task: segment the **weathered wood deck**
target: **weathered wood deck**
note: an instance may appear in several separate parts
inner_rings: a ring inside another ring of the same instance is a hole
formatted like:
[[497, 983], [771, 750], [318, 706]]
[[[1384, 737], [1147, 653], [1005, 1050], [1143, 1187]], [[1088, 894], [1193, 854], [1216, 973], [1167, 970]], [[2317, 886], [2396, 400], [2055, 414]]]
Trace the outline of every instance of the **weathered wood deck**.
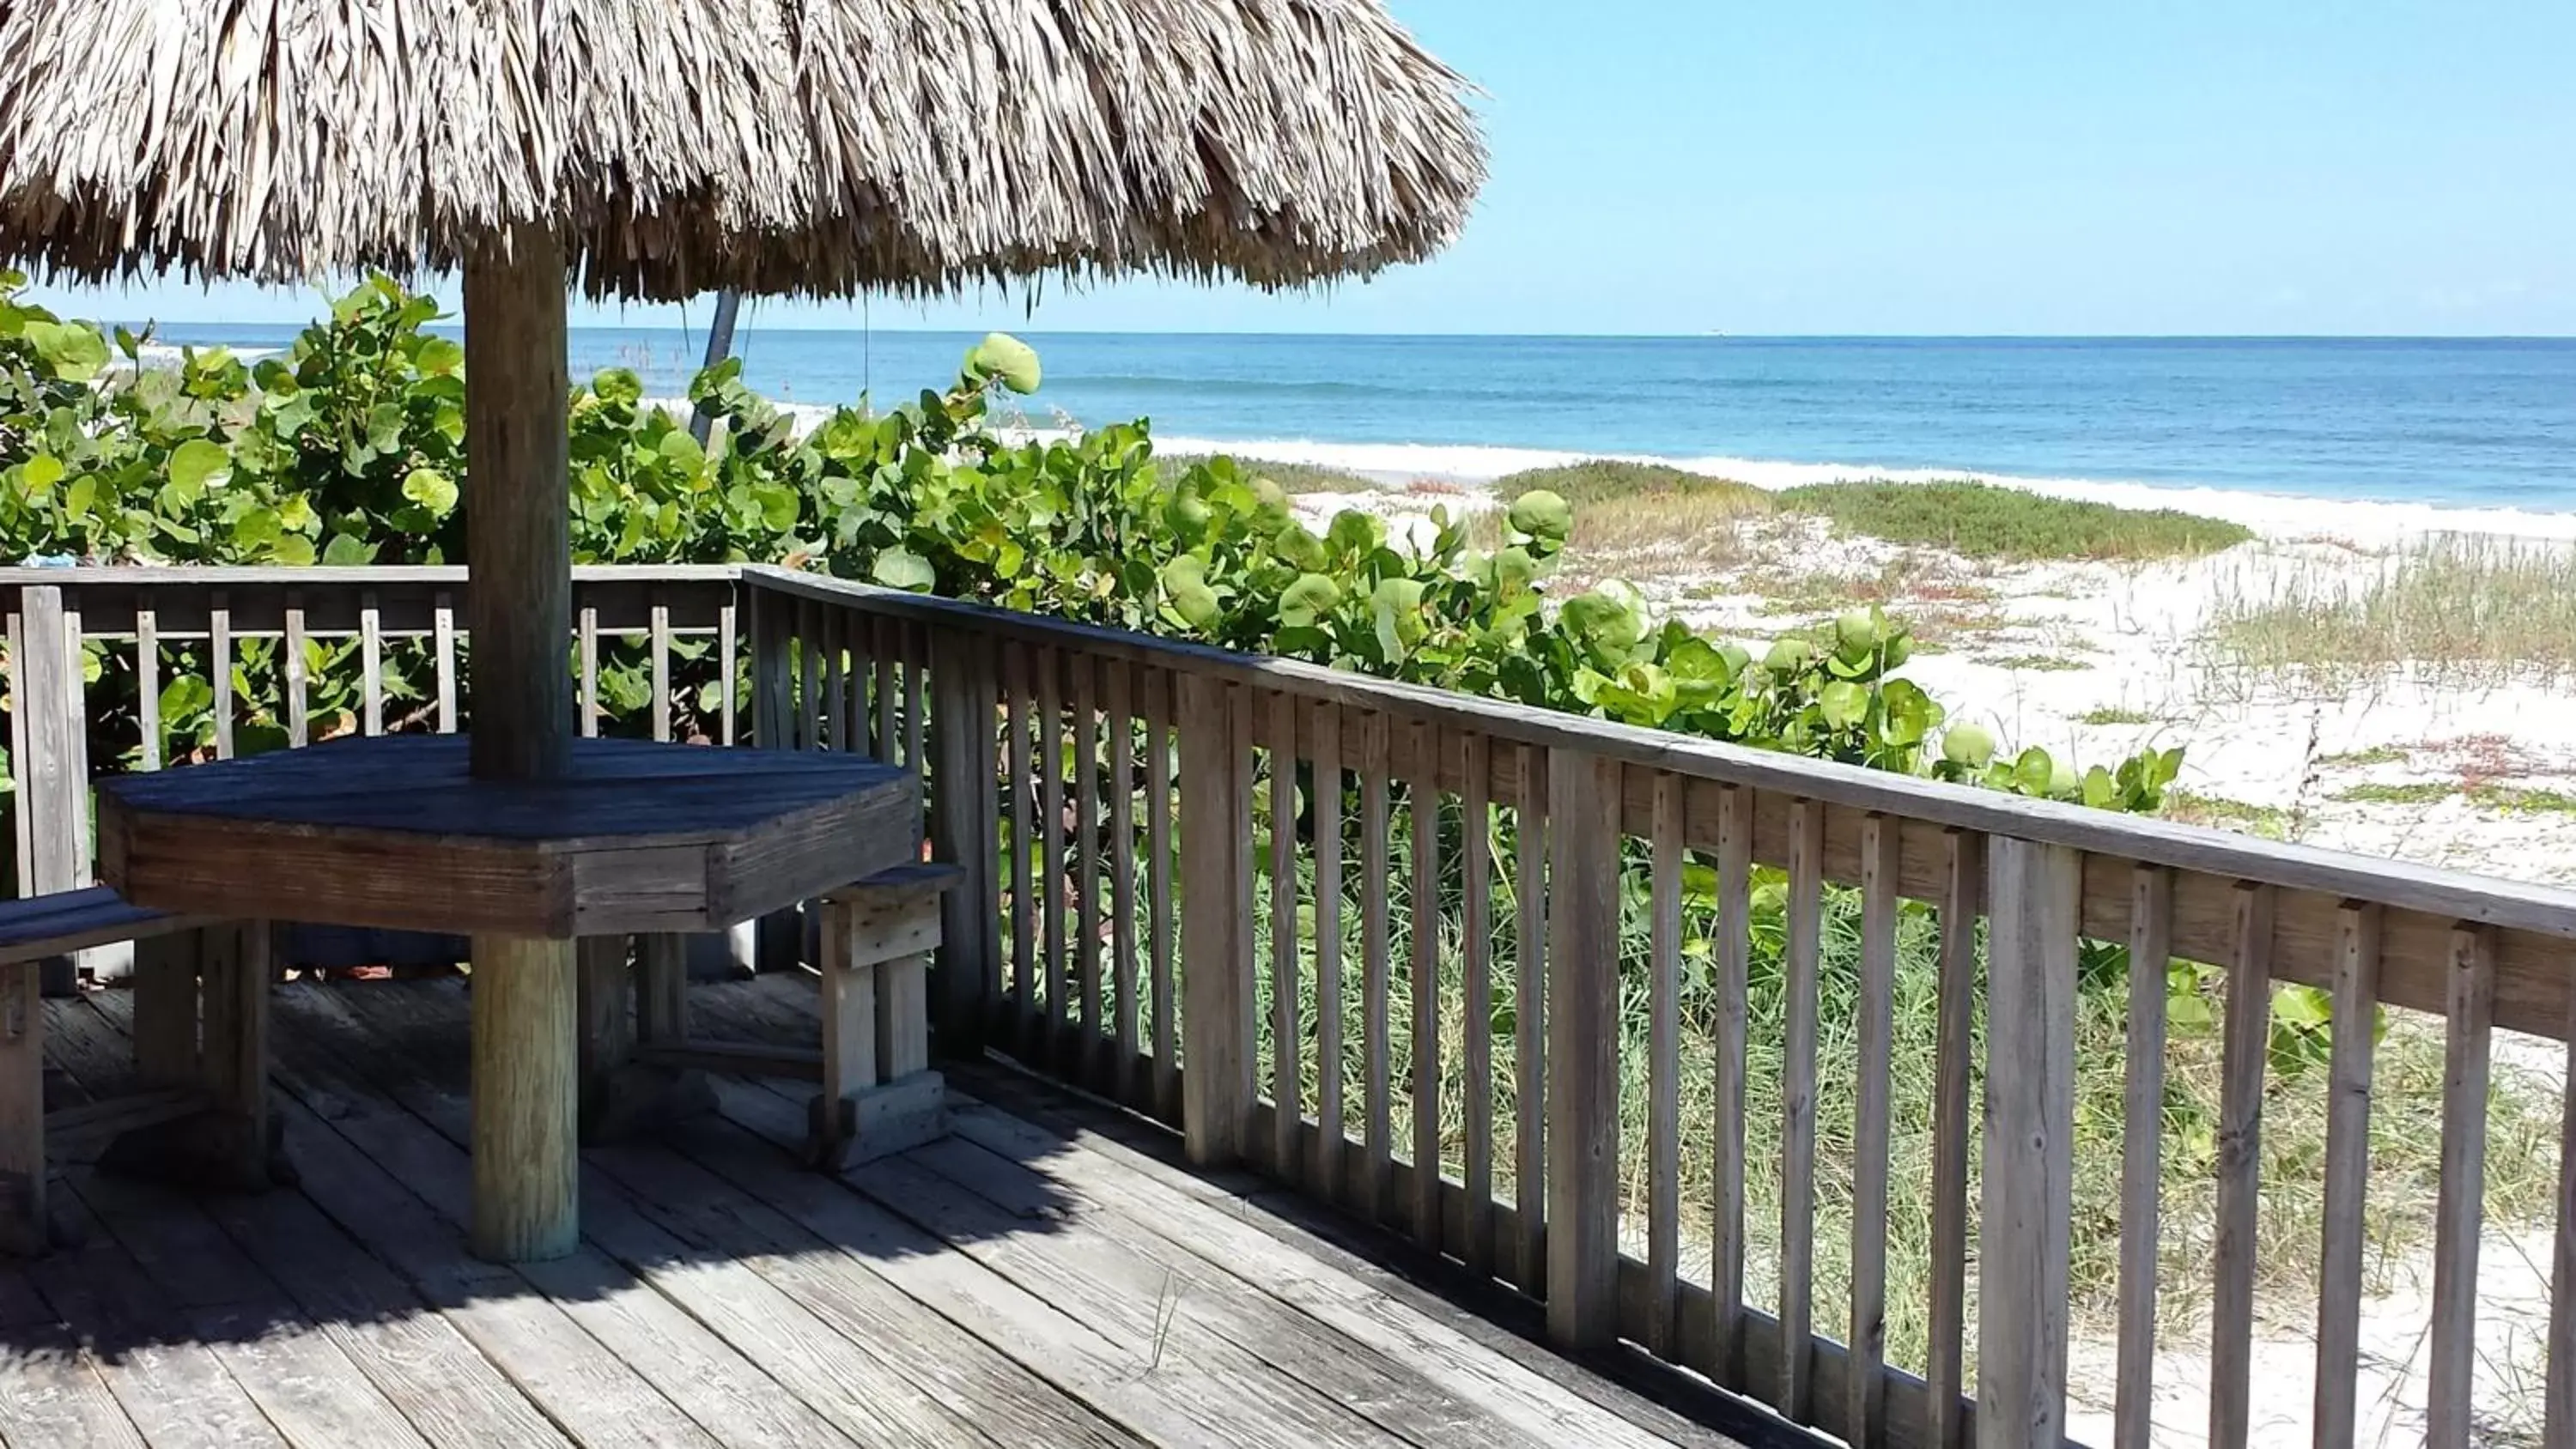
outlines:
[[[1151, 1132], [996, 1070], [963, 1077], [952, 1139], [830, 1179], [794, 1166], [809, 1086], [726, 1081], [720, 1115], [585, 1157], [582, 1251], [562, 1262], [503, 1269], [469, 1257], [465, 986], [446, 981], [285, 986], [276, 1000], [277, 1105], [302, 1185], [257, 1196], [189, 1199], [66, 1163], [58, 1201], [89, 1230], [85, 1244], [29, 1265], [0, 1263], [0, 1440], [15, 1449], [103, 1445], [800, 1445], [1419, 1445], [1475, 1449], [1728, 1443], [1717, 1434], [1510, 1335], [1158, 1154]], [[49, 1004], [49, 1045], [62, 1103], [122, 1091], [131, 1063], [123, 992]], [[812, 1040], [811, 985], [776, 976], [696, 992], [700, 1022], [748, 1037]]]

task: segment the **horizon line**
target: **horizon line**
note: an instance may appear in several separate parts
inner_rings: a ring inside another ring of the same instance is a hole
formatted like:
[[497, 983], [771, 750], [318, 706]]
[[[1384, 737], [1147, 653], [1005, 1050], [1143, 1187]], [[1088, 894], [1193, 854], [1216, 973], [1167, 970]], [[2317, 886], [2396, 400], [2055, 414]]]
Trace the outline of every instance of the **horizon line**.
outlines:
[[[2321, 332], [1780, 332], [1371, 331], [1096, 328], [1002, 329], [1026, 337], [1226, 338], [1244, 340], [1541, 341], [1742, 342], [2576, 342], [2576, 332], [2439, 332], [2417, 333]], [[744, 325], [743, 332], [941, 336], [970, 336], [995, 329], [974, 326], [940, 327], [843, 326], [800, 322]], [[98, 317], [87, 320], [166, 327], [252, 327], [300, 330], [321, 319], [129, 318]], [[572, 321], [568, 330], [702, 332], [704, 326], [687, 322], [620, 322]], [[449, 313], [429, 325], [440, 330], [461, 330], [461, 319]]]

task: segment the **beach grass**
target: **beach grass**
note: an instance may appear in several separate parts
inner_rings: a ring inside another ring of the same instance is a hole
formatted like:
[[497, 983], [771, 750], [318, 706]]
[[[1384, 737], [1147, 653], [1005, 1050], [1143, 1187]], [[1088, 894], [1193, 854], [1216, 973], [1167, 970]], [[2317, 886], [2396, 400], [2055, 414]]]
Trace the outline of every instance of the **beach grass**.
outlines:
[[1730, 561], [1739, 555], [1737, 524], [1772, 510], [1772, 494], [1751, 485], [1694, 473], [1666, 465], [1599, 459], [1511, 474], [1493, 484], [1494, 496], [1507, 502], [1535, 489], [1556, 492], [1573, 506], [1574, 526], [1570, 544], [1577, 552], [1632, 553], [1655, 551], [1686, 554], [1703, 561]]
[[2091, 501], [2060, 499], [1965, 480], [1923, 483], [1863, 481], [1800, 486], [1776, 495], [1780, 509], [1825, 516], [1842, 532], [1897, 542], [1940, 546], [1970, 558], [2015, 562], [2062, 560], [2146, 561], [2198, 556], [2239, 544], [2254, 537], [2243, 525], [2173, 510], [2135, 510]]
[[[1234, 458], [1239, 470], [1253, 477], [1270, 479], [1291, 495], [1364, 493], [1379, 490], [1383, 485], [1359, 473], [1324, 465], [1239, 457]], [[1199, 455], [1158, 454], [1158, 462], [1163, 465], [1166, 477], [1177, 476], [1178, 471], [1204, 459]]]
[[2236, 595], [2220, 598], [2210, 632], [2223, 660], [2262, 671], [2297, 674], [2329, 685], [2405, 668], [2420, 671], [2438, 684], [2485, 686], [2520, 677], [2550, 684], [2576, 679], [2576, 550], [2563, 543], [2482, 536], [2436, 535], [2410, 544], [2374, 573], [2356, 582], [2348, 575], [2277, 577], [2263, 596]]
[[2085, 712], [2077, 717], [2077, 723], [2096, 727], [2149, 725], [2158, 722], [2155, 716], [2142, 710], [2118, 706], [2100, 706]]

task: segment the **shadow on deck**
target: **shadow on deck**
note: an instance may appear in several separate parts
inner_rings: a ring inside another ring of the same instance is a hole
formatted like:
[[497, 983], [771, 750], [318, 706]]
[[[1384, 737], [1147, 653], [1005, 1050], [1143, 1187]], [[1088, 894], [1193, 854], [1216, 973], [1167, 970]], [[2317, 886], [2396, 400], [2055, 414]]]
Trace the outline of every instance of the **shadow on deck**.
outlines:
[[[562, 1262], [502, 1268], [465, 1251], [470, 1179], [465, 985], [454, 980], [284, 986], [274, 1003], [277, 1107], [301, 1185], [254, 1196], [190, 1199], [67, 1164], [59, 1200], [87, 1241], [32, 1265], [0, 1263], [0, 1441], [19, 1449], [88, 1445], [977, 1445], [1410, 1445], [1470, 1448], [1725, 1444], [1757, 1421], [1710, 1394], [1659, 1403], [1535, 1347], [1485, 1318], [1506, 1296], [1468, 1290], [1374, 1232], [1249, 1193], [1249, 1181], [1182, 1171], [1166, 1133], [994, 1066], [954, 1072], [954, 1136], [832, 1178], [797, 1167], [809, 1085], [722, 1081], [719, 1113], [658, 1135], [585, 1153], [582, 1251]], [[50, 1076], [63, 1104], [123, 1091], [132, 1067], [124, 993], [49, 1003]], [[780, 975], [694, 992], [696, 1018], [737, 1038], [810, 1042], [816, 1029], [806, 981]]]

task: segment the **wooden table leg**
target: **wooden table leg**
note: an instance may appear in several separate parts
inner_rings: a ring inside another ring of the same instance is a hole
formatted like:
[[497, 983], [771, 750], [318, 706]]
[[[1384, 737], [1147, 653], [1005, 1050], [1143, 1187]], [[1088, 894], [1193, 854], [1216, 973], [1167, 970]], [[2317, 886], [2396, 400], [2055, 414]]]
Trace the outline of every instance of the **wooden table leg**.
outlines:
[[568, 1257], [578, 1247], [578, 986], [575, 941], [477, 934], [472, 941], [472, 1251], [490, 1261], [535, 1261]]
[[49, 1244], [42, 1083], [43, 1018], [38, 962], [0, 965], [0, 1252], [27, 1255], [42, 1253]]
[[270, 1000], [276, 977], [270, 922], [240, 921], [204, 928], [199, 946], [203, 1031], [200, 1059], [213, 1110], [198, 1128], [200, 1162], [170, 1165], [169, 1170], [217, 1186], [254, 1191], [270, 1183], [274, 1144], [268, 1098]]

